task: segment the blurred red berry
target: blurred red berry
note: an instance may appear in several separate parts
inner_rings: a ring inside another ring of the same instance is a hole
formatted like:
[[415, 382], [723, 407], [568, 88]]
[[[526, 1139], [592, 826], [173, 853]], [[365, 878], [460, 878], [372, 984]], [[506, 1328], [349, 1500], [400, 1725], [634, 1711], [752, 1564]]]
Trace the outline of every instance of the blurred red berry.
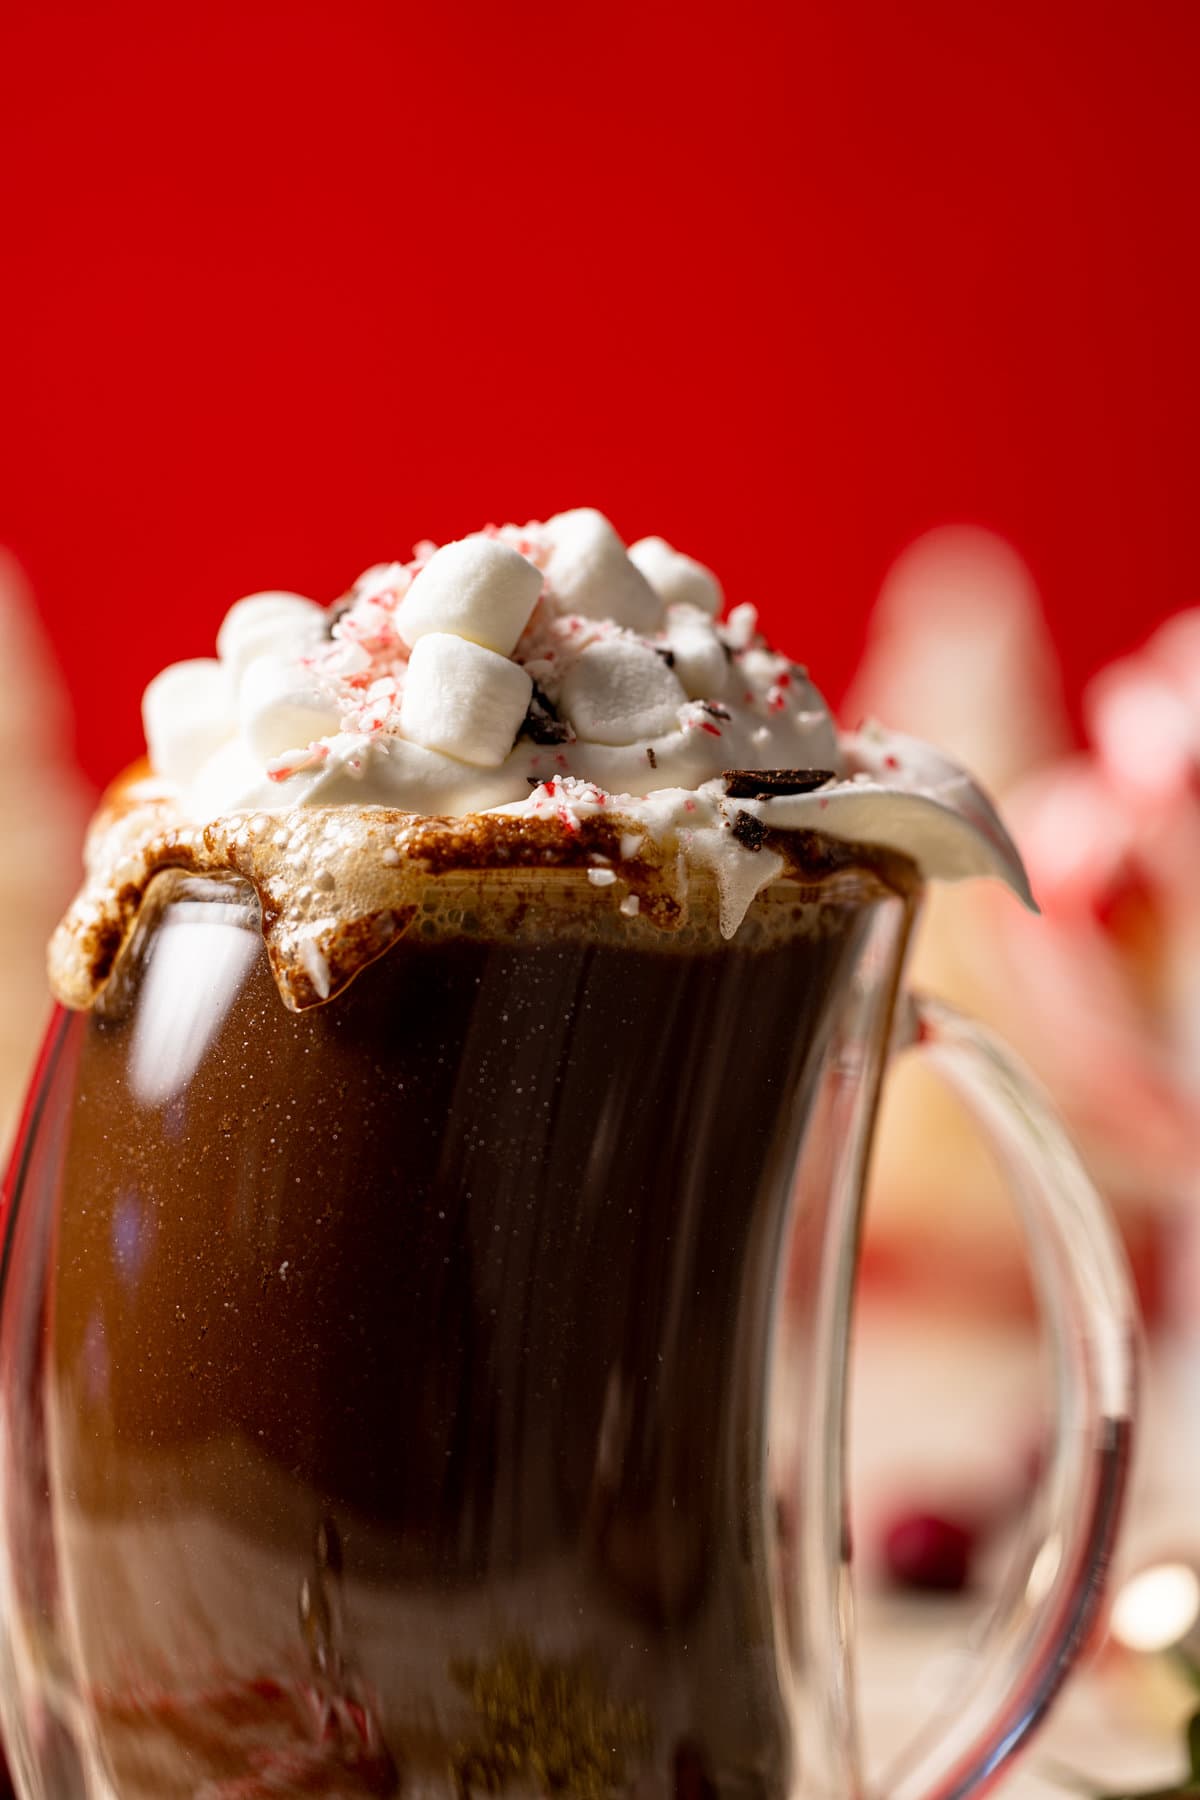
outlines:
[[888, 1578], [894, 1586], [908, 1590], [945, 1593], [959, 1592], [968, 1584], [975, 1539], [973, 1531], [962, 1522], [931, 1513], [912, 1513], [897, 1517], [886, 1532], [883, 1547]]

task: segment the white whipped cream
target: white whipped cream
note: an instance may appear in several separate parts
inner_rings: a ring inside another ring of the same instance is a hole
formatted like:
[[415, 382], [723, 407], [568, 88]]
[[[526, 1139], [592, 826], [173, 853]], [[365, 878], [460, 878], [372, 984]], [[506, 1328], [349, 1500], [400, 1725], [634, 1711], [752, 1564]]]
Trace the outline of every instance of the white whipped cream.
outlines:
[[[775, 829], [804, 829], [908, 854], [928, 877], [996, 876], [1033, 904], [1021, 860], [988, 798], [959, 767], [927, 745], [874, 728], [842, 736], [807, 672], [765, 644], [752, 606], [740, 604], [720, 622], [721, 590], [712, 574], [659, 539], [644, 539], [628, 552], [607, 520], [588, 508], [522, 527], [491, 528], [442, 548], [422, 544], [410, 562], [375, 565], [332, 610], [287, 593], [239, 600], [221, 628], [216, 659], [177, 664], [152, 681], [143, 704], [150, 758], [158, 782], [196, 823], [243, 812], [286, 812], [298, 806], [380, 807], [443, 817], [493, 811], [541, 818], [569, 809], [609, 810], [716, 873], [731, 930], [780, 860], [765, 848], [751, 853], [730, 831], [739, 812]], [[831, 778], [811, 792], [732, 800], [719, 776], [729, 769], [827, 770]]]

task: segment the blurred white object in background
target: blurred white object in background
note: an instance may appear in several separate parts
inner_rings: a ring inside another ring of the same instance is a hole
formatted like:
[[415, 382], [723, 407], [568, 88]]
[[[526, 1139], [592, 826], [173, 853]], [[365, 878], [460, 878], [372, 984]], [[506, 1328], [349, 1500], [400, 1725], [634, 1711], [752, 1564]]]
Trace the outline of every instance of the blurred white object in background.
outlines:
[[1200, 806], [1200, 608], [1178, 614], [1152, 635], [1141, 652], [1110, 665], [1091, 683], [1085, 695], [1085, 716], [1095, 745], [1098, 776], [1123, 815], [1126, 862], [1156, 912], [1155, 967], [1143, 971], [1153, 982], [1143, 999], [1180, 1079], [1200, 1105]]
[[[1087, 763], [1087, 779], [1104, 808], [1106, 824], [1088, 835], [1084, 820], [1076, 820], [1076, 875], [1048, 860], [1044, 902], [1063, 982], [1096, 993], [1098, 969], [1106, 968], [1112, 1000], [1106, 1003], [1110, 1042], [1119, 1016], [1123, 1057], [1102, 1063], [1095, 1051], [1083, 1133], [1111, 1164], [1111, 1187], [1118, 1196], [1140, 1186], [1172, 1233], [1171, 1253], [1163, 1259], [1162, 1314], [1177, 1340], [1189, 1346], [1194, 1383], [1193, 1416], [1200, 1405], [1200, 905], [1200, 608], [1172, 617], [1139, 651], [1102, 669], [1084, 694], [1084, 714], [1094, 751]], [[1014, 822], [1035, 850], [1057, 834], [1053, 814], [1061, 804], [1063, 775], [1051, 768], [1013, 795]], [[1200, 1434], [1189, 1437], [1200, 1479]], [[1080, 1032], [1076, 1061], [1082, 1064], [1090, 1047]], [[1010, 925], [1015, 954], [1020, 954], [1021, 933]], [[1034, 1026], [1047, 1020], [1043, 996]]]
[[[1200, 1421], [1200, 609], [1176, 616], [1135, 653], [1101, 671], [1085, 694], [1086, 749], [1072, 747], [1052, 647], [1031, 578], [1011, 549], [981, 531], [932, 532], [901, 557], [884, 587], [846, 717], [874, 714], [931, 739], [963, 760], [992, 789], [1025, 860], [1043, 916], [1033, 917], [990, 884], [930, 892], [909, 978], [990, 1023], [1042, 1078], [1117, 1215], [1143, 1285], [1152, 1350], [1145, 1364], [1134, 1497], [1121, 1562], [1144, 1576], [1119, 1589], [1113, 1642], [1126, 1647], [1075, 1684], [1048, 1737], [1057, 1763], [1104, 1771], [1096, 1786], [1148, 1787], [1179, 1764], [1178, 1732], [1196, 1697], [1149, 1648], [1196, 1626]], [[995, 1317], [1023, 1304], [1022, 1252], [998, 1179], [961, 1114], [919, 1067], [900, 1065], [886, 1086], [873, 1175], [867, 1257], [912, 1304], [889, 1308], [877, 1290], [859, 1322], [856, 1529], [901, 1482], [915, 1483], [914, 1454], [936, 1498], [973, 1468], [979, 1492], [1004, 1491], [1003, 1459], [1020, 1468], [1023, 1425], [1001, 1373], [1024, 1369], [1025, 1446], [1035, 1443], [1044, 1379], [1019, 1320]], [[904, 1738], [915, 1702], [907, 1672], [921, 1653], [917, 1616], [876, 1593], [880, 1651], [863, 1687], [869, 1742]], [[1035, 1753], [1014, 1781], [1013, 1794], [1059, 1791]], [[932, 1316], [957, 1286], [960, 1319]], [[975, 1438], [962, 1426], [974, 1406]]]
[[[848, 724], [873, 716], [935, 743], [969, 766], [1000, 802], [1021, 776], [1062, 756], [1071, 740], [1055, 655], [1032, 577], [1016, 550], [995, 534], [973, 526], [946, 526], [925, 534], [901, 554], [886, 578], [871, 620], [867, 647], [843, 713]], [[901, 1064], [885, 1090], [870, 1201], [873, 1240], [913, 1273], [930, 1267], [927, 1252], [935, 1244], [937, 1276], [944, 1292], [958, 1269], [970, 1290], [972, 1271], [991, 1266], [997, 1300], [1003, 1296], [1002, 1264], [993, 1261], [997, 1243], [1013, 1239], [1010, 1206], [996, 1170], [956, 1102], [925, 1069]], [[928, 893], [909, 977], [916, 984], [997, 1024], [986, 890], [938, 887]], [[1021, 1282], [1013, 1252], [1013, 1281]]]
[[69, 762], [70, 728], [65, 694], [38, 622], [27, 584], [15, 561], [0, 548], [0, 917], [0, 1154], [7, 1154], [36, 1049], [51, 1010], [45, 975], [45, 947], [51, 932], [78, 881], [82, 835], [87, 809], [84, 785]]
[[[1013, 549], [982, 530], [956, 528], [932, 532], [904, 553], [885, 582], [848, 714], [875, 713], [930, 739], [962, 759], [994, 791], [1024, 857], [1044, 916], [1035, 919], [986, 886], [930, 894], [911, 971], [912, 981], [975, 1013], [1007, 1038], [1048, 1086], [1118, 1215], [1135, 1259], [1151, 1277], [1169, 1264], [1196, 1300], [1200, 1268], [1184, 1277], [1183, 1261], [1200, 1253], [1200, 611], [1176, 616], [1138, 652], [1102, 670], [1084, 696], [1090, 750], [1073, 751], [1052, 647], [1031, 578]], [[899, 1070], [885, 1103], [873, 1188], [876, 1232], [904, 1267], [921, 1269], [934, 1254], [943, 1281], [958, 1263], [969, 1302], [1012, 1299], [1018, 1283], [1015, 1239], [995, 1174], [961, 1115], [920, 1070]], [[1162, 1258], [1164, 1221], [1179, 1225], [1178, 1255]]]
[[1058, 667], [1032, 576], [1016, 551], [1004, 539], [975, 526], [945, 526], [926, 533], [900, 554], [886, 578], [871, 619], [867, 648], [845, 707], [847, 723], [875, 715], [891, 728], [926, 737], [958, 758], [999, 793], [1021, 775], [1061, 754], [1070, 744]]

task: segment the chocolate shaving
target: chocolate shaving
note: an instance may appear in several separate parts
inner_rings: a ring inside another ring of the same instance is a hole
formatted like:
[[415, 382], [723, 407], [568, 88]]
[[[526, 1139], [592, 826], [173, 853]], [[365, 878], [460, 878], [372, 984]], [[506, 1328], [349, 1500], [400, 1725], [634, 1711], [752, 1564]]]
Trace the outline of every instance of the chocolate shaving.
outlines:
[[323, 629], [324, 637], [332, 641], [334, 625], [348, 612], [355, 603], [352, 595], [347, 595], [332, 603], [327, 609]]
[[717, 703], [702, 700], [699, 704], [701, 709], [713, 719], [721, 721], [729, 721], [732, 717], [731, 712], [725, 707]]
[[676, 660], [674, 651], [669, 648], [662, 646], [655, 646], [656, 653], [664, 662], [668, 668], [673, 669], [675, 665]]
[[657, 769], [658, 766], [656, 753], [653, 748], [648, 746], [646, 750], [647, 761], [652, 769]]
[[776, 797], [809, 793], [836, 779], [834, 771], [819, 769], [783, 769], [751, 770], [739, 769], [724, 771], [722, 776], [728, 797], [735, 799], [767, 800]]
[[746, 849], [752, 851], [760, 851], [767, 834], [767, 827], [761, 819], [743, 811], [739, 811], [734, 818], [731, 828], [734, 838]]
[[533, 686], [529, 707], [517, 738], [526, 737], [541, 746], [553, 745], [573, 742], [575, 735], [570, 725], [559, 718], [555, 706], [535, 682]]

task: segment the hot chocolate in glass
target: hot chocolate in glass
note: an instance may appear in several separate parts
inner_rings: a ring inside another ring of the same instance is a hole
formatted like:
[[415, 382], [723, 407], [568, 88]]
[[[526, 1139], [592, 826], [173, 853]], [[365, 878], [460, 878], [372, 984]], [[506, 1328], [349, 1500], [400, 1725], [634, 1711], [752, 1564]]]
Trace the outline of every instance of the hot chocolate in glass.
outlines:
[[19, 1789], [42, 1800], [428, 1793], [848, 1794], [856, 1790], [839, 1455], [849, 1296], [863, 1164], [889, 1047], [919, 1038], [972, 1094], [1021, 1180], [1061, 1358], [1064, 1404], [1092, 1419], [1053, 1464], [1051, 1502], [1073, 1517], [1050, 1589], [1011, 1623], [1012, 1660], [992, 1670], [928, 1759], [896, 1777], [893, 1795], [971, 1792], [1039, 1719], [1079, 1642], [1111, 1540], [1125, 1462], [1129, 1323], [1120, 1260], [1075, 1162], [1019, 1073], [988, 1040], [898, 992], [923, 876], [993, 872], [1023, 887], [1017, 858], [983, 796], [932, 751], [880, 733], [840, 740], [807, 677], [763, 646], [744, 608], [719, 625], [712, 578], [656, 539], [626, 552], [597, 514], [481, 536], [368, 574], [333, 615], [287, 595], [240, 602], [223, 631], [219, 661], [169, 670], [147, 697], [153, 770], [114, 791], [92, 837], [88, 882], [54, 944], [60, 998], [11, 1179], [2, 1306], [2, 1708]]

